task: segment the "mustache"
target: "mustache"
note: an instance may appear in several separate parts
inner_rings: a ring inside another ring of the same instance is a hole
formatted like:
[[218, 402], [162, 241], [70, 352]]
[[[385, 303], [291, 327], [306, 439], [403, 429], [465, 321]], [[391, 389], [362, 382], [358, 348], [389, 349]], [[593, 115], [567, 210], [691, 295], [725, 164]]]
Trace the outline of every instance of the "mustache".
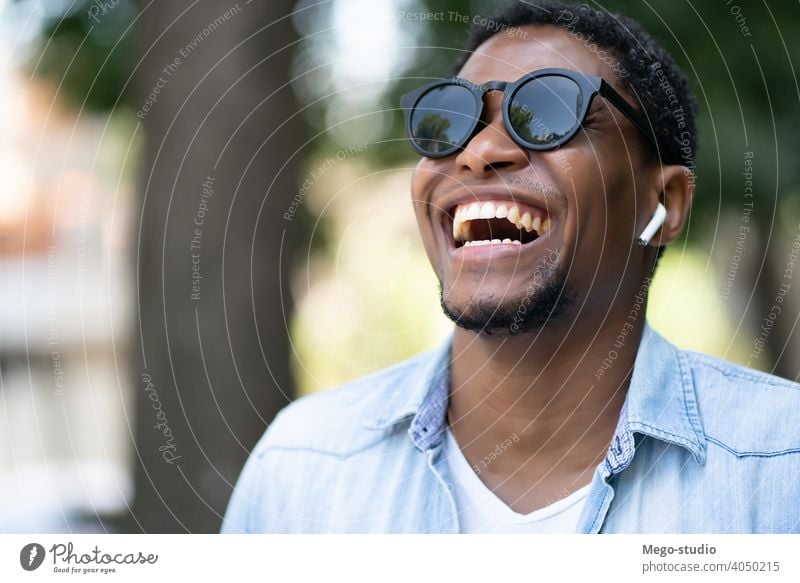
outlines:
[[[508, 187], [510, 190], [513, 186], [519, 189], [538, 193], [544, 196], [547, 201], [552, 200], [557, 201], [563, 204], [567, 200], [562, 192], [553, 186], [538, 179], [527, 176], [515, 175], [501, 178], [497, 188]], [[444, 196], [457, 189], [470, 189], [474, 186], [485, 186], [488, 181], [484, 180], [467, 182], [459, 181], [445, 188], [440, 195]]]

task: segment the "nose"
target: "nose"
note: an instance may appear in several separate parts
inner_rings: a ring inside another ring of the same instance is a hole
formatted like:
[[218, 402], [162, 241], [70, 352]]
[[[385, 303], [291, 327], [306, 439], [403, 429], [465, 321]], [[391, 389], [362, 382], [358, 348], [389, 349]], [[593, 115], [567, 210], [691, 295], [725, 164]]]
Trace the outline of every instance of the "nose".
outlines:
[[480, 123], [480, 128], [477, 132], [456, 157], [455, 162], [460, 173], [480, 177], [487, 176], [496, 172], [501, 169], [514, 170], [527, 166], [529, 162], [529, 153], [512, 139], [504, 125], [501, 107], [503, 94], [499, 91], [491, 91], [484, 96], [484, 118]]

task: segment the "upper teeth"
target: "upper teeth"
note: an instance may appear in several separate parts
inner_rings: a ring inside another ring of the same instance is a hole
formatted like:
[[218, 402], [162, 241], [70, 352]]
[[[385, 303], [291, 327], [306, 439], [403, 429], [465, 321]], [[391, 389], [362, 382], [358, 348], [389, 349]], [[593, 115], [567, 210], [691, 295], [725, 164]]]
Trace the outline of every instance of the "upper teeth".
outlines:
[[550, 229], [551, 224], [550, 219], [543, 209], [510, 201], [486, 201], [481, 203], [477, 202], [459, 204], [455, 210], [453, 224], [453, 236], [456, 241], [461, 241], [468, 238], [471, 226], [470, 221], [478, 219], [504, 218], [511, 222], [519, 229], [523, 228], [528, 232], [536, 231], [540, 236]]

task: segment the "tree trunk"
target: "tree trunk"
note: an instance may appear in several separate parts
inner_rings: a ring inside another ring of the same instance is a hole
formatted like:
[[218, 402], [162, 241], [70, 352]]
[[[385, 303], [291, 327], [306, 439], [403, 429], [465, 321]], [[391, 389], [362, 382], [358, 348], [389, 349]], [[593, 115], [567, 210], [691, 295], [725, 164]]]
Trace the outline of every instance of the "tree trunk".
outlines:
[[283, 217], [295, 192], [294, 163], [289, 159], [299, 146], [298, 123], [289, 119], [296, 109], [288, 83], [293, 31], [290, 18], [275, 22], [292, 11], [292, 0], [262, 2], [203, 0], [196, 2], [140, 2], [142, 13], [137, 24], [140, 65], [136, 77], [137, 115], [145, 141], [145, 161], [141, 182], [141, 206], [137, 221], [137, 284], [140, 333], [136, 356], [135, 497], [127, 530], [137, 532], [217, 532], [233, 486], [246, 457], [278, 409], [291, 399], [288, 340], [290, 304], [286, 291], [291, 231]]

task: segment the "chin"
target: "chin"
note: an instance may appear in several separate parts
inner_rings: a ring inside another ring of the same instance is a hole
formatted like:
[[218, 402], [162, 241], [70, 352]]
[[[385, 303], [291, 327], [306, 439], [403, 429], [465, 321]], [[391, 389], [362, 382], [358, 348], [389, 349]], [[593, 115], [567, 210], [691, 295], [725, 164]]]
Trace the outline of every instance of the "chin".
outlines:
[[456, 299], [456, 294], [446, 293], [440, 285], [440, 303], [444, 314], [460, 328], [479, 334], [489, 336], [513, 336], [523, 333], [537, 331], [547, 327], [560, 325], [570, 320], [571, 309], [575, 302], [576, 295], [563, 277], [555, 277], [543, 282], [532, 281], [532, 285], [511, 297], [505, 296], [499, 297], [493, 294], [481, 295], [477, 293], [457, 294], [466, 300]]

